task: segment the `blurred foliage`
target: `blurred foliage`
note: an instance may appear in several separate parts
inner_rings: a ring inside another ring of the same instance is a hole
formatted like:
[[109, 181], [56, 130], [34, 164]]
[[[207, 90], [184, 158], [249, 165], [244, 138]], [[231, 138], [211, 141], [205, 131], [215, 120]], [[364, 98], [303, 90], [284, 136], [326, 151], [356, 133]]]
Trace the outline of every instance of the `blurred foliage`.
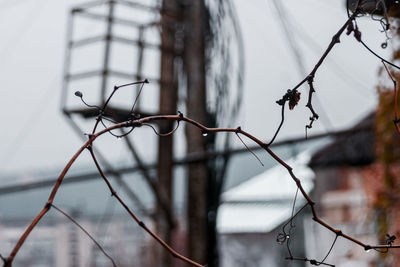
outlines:
[[[375, 125], [375, 144], [376, 162], [382, 170], [376, 179], [381, 183], [381, 187], [377, 192], [374, 205], [377, 222], [378, 238], [381, 243], [385, 243], [389, 232], [397, 231], [395, 218], [399, 208], [400, 173], [398, 173], [400, 161], [400, 136], [393, 121], [394, 117], [395, 101], [394, 86], [388, 86], [380, 85], [378, 89], [379, 100], [376, 112]], [[392, 74], [398, 84], [400, 81], [400, 74]], [[400, 49], [394, 52], [394, 58], [400, 57]], [[380, 75], [389, 76], [384, 69]], [[386, 258], [386, 254], [382, 254], [382, 258]]]

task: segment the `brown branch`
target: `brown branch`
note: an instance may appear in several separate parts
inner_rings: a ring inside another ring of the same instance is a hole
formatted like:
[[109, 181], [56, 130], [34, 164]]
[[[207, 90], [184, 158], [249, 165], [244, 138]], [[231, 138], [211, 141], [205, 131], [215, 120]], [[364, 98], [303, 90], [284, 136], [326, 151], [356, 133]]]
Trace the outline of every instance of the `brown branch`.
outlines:
[[185, 257], [177, 252], [171, 247], [166, 243], [156, 234], [145, 225], [126, 204], [120, 197], [116, 191], [114, 189], [101, 168], [94, 154], [92, 147], [92, 145], [90, 145], [87, 147], [98, 170], [101, 176], [106, 183], [110, 191], [112, 196], [116, 198], [118, 201], [130, 215], [139, 226], [141, 227], [148, 233], [159, 243], [175, 257], [193, 266], [201, 267], [204, 266], [200, 264]]
[[311, 75], [308, 78], [309, 89], [308, 100], [306, 106], [311, 111], [312, 115], [309, 119], [310, 120], [309, 124], [305, 126], [306, 132], [306, 139], [307, 137], [307, 129], [311, 129], [314, 122], [316, 120], [320, 117], [319, 116], [315, 111], [312, 105], [312, 94], [316, 92], [315, 91], [313, 84], [314, 78], [314, 73], [313, 75], [309, 74]]
[[400, 123], [398, 107], [398, 93], [397, 82], [395, 78], [393, 76], [385, 63], [386, 62], [382, 60], [382, 63], [388, 75], [392, 81], [393, 82], [394, 100], [394, 113], [395, 117], [394, 121], [393, 121], [397, 131], [400, 135], [400, 127], [399, 123]]
[[[275, 154], [269, 147], [273, 143], [283, 124], [284, 120], [284, 106], [286, 101], [289, 101], [289, 105], [291, 109], [297, 104], [299, 95], [297, 89], [307, 81], [309, 84], [309, 89], [308, 100], [306, 106], [311, 110], [310, 124], [305, 128], [311, 128], [314, 121], [319, 117], [313, 108], [312, 103], [312, 95], [315, 91], [313, 84], [313, 80], [317, 71], [333, 48], [336, 44], [340, 42], [340, 37], [346, 28], [351, 25], [359, 12], [357, 9], [333, 37], [331, 42], [310, 73], [283, 97], [278, 104], [282, 105], [282, 117], [281, 122], [271, 141], [267, 144], [239, 127], [237, 128], [209, 128], [189, 118], [185, 118], [182, 114], [176, 115], [163, 115], [147, 117], [142, 119], [132, 120], [117, 124], [95, 133], [99, 123], [102, 123], [103, 113], [105, 108], [118, 88], [134, 84], [145, 83], [148, 81], [127, 84], [120, 87], [116, 86], [101, 108], [92, 132], [89, 136], [89, 140], [80, 148], [67, 164], [58, 178], [44, 207], [34, 219], [21, 236], [8, 258], [0, 257], [4, 262], [4, 266], [11, 267], [13, 261], [19, 250], [24, 243], [26, 239], [46, 213], [49, 211], [52, 206], [58, 210], [53, 204], [54, 199], [63, 180], [69, 169], [85, 148], [89, 150], [98, 171], [112, 194], [129, 214], [136, 223], [141, 227], [173, 256], [193, 266], [201, 267], [202, 265], [185, 257], [177, 252], [144, 224], [119, 196], [112, 186], [98, 162], [93, 150], [93, 143], [97, 137], [108, 132], [112, 134], [112, 130], [128, 127], [134, 128], [146, 125], [152, 127], [156, 134], [162, 136], [173, 134], [178, 127], [181, 120], [198, 128], [204, 133], [230, 132], [236, 134], [249, 152], [255, 155], [243, 141], [238, 134], [244, 135], [262, 148], [281, 165], [286, 169], [295, 183], [298, 189], [306, 200], [305, 206], [289, 219], [291, 223], [293, 218], [302, 211], [304, 207], [310, 206], [313, 220], [336, 235], [335, 240], [324, 259], [320, 262], [304, 258], [295, 258], [291, 256], [288, 260], [296, 260], [307, 261], [314, 265], [325, 265], [332, 266], [324, 262], [332, 250], [338, 237], [340, 236], [362, 247], [366, 250], [374, 249], [376, 250], [383, 249], [400, 248], [391, 244], [371, 246], [364, 243], [357, 239], [345, 234], [339, 229], [334, 228], [320, 218], [317, 214], [315, 207], [315, 203], [310, 197], [304, 189], [299, 178], [295, 176], [292, 167]], [[148, 123], [160, 120], [176, 121], [178, 124], [176, 128], [170, 132], [165, 134], [160, 134]], [[398, 92], [396, 80], [392, 76], [383, 60], [382, 62], [394, 84], [395, 106], [394, 110], [395, 114], [395, 123], [397, 131], [400, 133], [398, 103], [397, 105]], [[360, 33], [356, 27], [355, 33], [357, 39], [361, 41]], [[138, 99], [140, 92], [138, 93], [132, 108], [132, 112]], [[82, 99], [82, 95], [80, 92], [76, 95]], [[294, 99], [292, 95], [296, 96]]]
[[67, 164], [57, 180], [49, 197], [44, 207], [34, 219], [31, 224], [30, 224], [22, 235], [6, 260], [4, 264], [5, 267], [11, 267], [12, 262], [14, 258], [25, 241], [31, 232], [42, 218], [50, 209], [53, 202], [55, 196], [66, 174], [74, 162], [86, 147], [90, 140], [81, 147]]
[[[102, 165], [106, 168], [105, 172], [113, 176], [118, 184], [125, 192], [128, 196], [138, 207], [142, 212], [148, 215], [148, 211], [144, 205], [138, 198], [134, 192], [130, 187], [125, 181], [122, 176], [121, 171], [119, 170], [114, 169], [105, 157], [99, 152], [101, 151], [95, 151], [96, 154]], [[86, 137], [82, 135], [83, 130], [74, 122], [70, 116], [67, 116], [68, 121], [76, 132], [78, 133], [79, 137], [85, 141], [86, 141]], [[97, 172], [95, 176], [97, 179]], [[71, 176], [68, 177], [71, 178]]]
[[[152, 190], [158, 203], [164, 212], [168, 222], [172, 228], [175, 224], [175, 222], [173, 214], [171, 209], [167, 204], [166, 198], [165, 194], [164, 194], [158, 190], [155, 182], [155, 178], [150, 175], [147, 169], [141, 159], [133, 144], [129, 138], [125, 138], [126, 143], [134, 158], [140, 171]], [[124, 134], [123, 128], [121, 128], [122, 133]]]
[[89, 140], [78, 150], [68, 163], [60, 175], [55, 184], [46, 204], [22, 235], [15, 246], [10, 255], [6, 260], [4, 266], [10, 267], [13, 260], [26, 239], [40, 220], [49, 210], [65, 176], [69, 169], [85, 148], [88, 148], [99, 172], [112, 194], [120, 203], [137, 223], [175, 257], [194, 266], [202, 267], [202, 265], [187, 258], [178, 253], [162, 240], [153, 232], [132, 212], [115, 191], [102, 170], [93, 152], [92, 145], [96, 138], [112, 130], [124, 127], [139, 127], [144, 123], [162, 120], [177, 121], [183, 121], [197, 127], [204, 133], [229, 132], [244, 135], [262, 148], [273, 158], [286, 169], [311, 208], [313, 220], [337, 235], [342, 237], [362, 247], [366, 250], [388, 248], [386, 249], [400, 248], [400, 246], [384, 245], [370, 246], [350, 236], [345, 234], [339, 229], [334, 228], [320, 219], [317, 215], [314, 202], [306, 192], [303, 187], [299, 178], [297, 178], [293, 172], [292, 167], [275, 154], [266, 143], [240, 128], [209, 128], [196, 121], [181, 115], [164, 115], [152, 116], [141, 119], [128, 121], [113, 125], [90, 136]]
[[128, 122], [128, 127], [134, 124], [138, 124], [155, 120], [179, 120], [184, 121], [193, 125], [197, 127], [204, 133], [229, 132], [235, 133], [239, 133], [247, 137], [264, 149], [273, 158], [280, 164], [287, 169], [288, 172], [296, 184], [303, 196], [306, 200], [310, 206], [313, 216], [313, 220], [337, 235], [349, 240], [350, 241], [361, 246], [366, 250], [373, 248], [400, 248], [400, 246], [393, 246], [385, 245], [373, 246], [367, 245], [360, 241], [350, 236], [343, 233], [340, 229], [336, 229], [331, 226], [318, 217], [316, 211], [315, 207], [315, 203], [306, 192], [303, 187], [300, 180], [294, 174], [291, 166], [290, 166], [284, 161], [280, 158], [269, 148], [267, 144], [263, 142], [259, 139], [247, 132], [242, 130], [241, 128], [209, 128], [189, 118], [186, 118], [180, 115], [162, 115], [158, 116], [154, 116], [145, 118], [140, 120]]
[[304, 79], [295, 86], [292, 90], [297, 89], [306, 82], [311, 78], [309, 77], [314, 77], [317, 71], [328, 55], [336, 44], [340, 43], [340, 37], [344, 31], [348, 26], [356, 17], [359, 13], [358, 11], [357, 11], [352, 14], [344, 24], [332, 38], [331, 42], [330, 43], [325, 51], [312, 70]]
[[[357, 9], [347, 20], [344, 24], [332, 38], [331, 42], [309, 74], [293, 88], [288, 90], [282, 98], [282, 99], [277, 101], [278, 104], [282, 106], [281, 121], [272, 139], [268, 145], [272, 145], [280, 130], [284, 121], [284, 106], [285, 102], [290, 100], [289, 98], [291, 93], [293, 94], [297, 92], [297, 89], [301, 86], [306, 82], [308, 82], [310, 88], [308, 97], [308, 101], [306, 107], [308, 107], [312, 113], [312, 117], [310, 117], [310, 123], [306, 127], [306, 135], [307, 133], [307, 129], [312, 127], [313, 122], [319, 117], [317, 113], [313, 109], [311, 101], [312, 99], [312, 95], [315, 91], [313, 87], [313, 80], [317, 71], [320, 67], [333, 48], [336, 44], [340, 43], [340, 37], [349, 25], [353, 23], [353, 21], [359, 13]], [[295, 100], [293, 104], [298, 104]], [[291, 109], [295, 106], [292, 104]]]

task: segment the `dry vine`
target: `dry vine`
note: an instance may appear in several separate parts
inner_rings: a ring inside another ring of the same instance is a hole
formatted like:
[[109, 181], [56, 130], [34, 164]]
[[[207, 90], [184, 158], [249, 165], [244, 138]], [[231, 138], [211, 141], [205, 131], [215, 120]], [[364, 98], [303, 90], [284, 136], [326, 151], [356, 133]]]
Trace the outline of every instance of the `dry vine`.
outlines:
[[394, 102], [394, 119], [393, 121], [395, 126], [398, 133], [399, 135], [400, 133], [400, 125], [399, 127], [400, 121], [398, 107], [398, 93], [397, 82], [396, 80], [391, 73], [384, 61], [382, 61], [382, 63], [389, 77], [393, 83]]
[[[135, 129], [143, 126], [147, 123], [163, 120], [182, 122], [182, 121], [193, 125], [200, 129], [204, 133], [230, 132], [243, 135], [257, 144], [265, 150], [272, 157], [287, 170], [300, 191], [307, 202], [305, 206], [309, 206], [312, 212], [313, 220], [334, 233], [338, 237], [340, 236], [353, 242], [361, 246], [366, 250], [372, 249], [393, 248], [400, 248], [400, 246], [386, 245], [376, 245], [374, 246], [368, 245], [344, 233], [339, 229], [334, 228], [319, 218], [314, 207], [315, 203], [309, 196], [304, 189], [299, 178], [296, 177], [291, 166], [290, 166], [273, 152], [266, 143], [240, 128], [209, 128], [189, 118], [184, 117], [181, 113], [178, 115], [165, 115], [153, 116], [135, 120], [131, 120], [113, 125], [96, 133], [90, 135], [89, 139], [76, 153], [68, 163], [60, 175], [44, 207], [28, 227], [20, 239], [7, 259], [5, 259], [5, 266], [9, 267], [28, 236], [32, 231], [41, 219], [50, 209], [53, 205], [54, 199], [58, 191], [65, 176], [72, 165], [85, 149], [88, 149], [100, 174], [109, 188], [112, 196], [116, 198], [138, 225], [144, 229], [148, 233], [175, 257], [180, 259], [193, 266], [204, 266], [185, 257], [177, 252], [162, 240], [139, 219], [135, 214], [125, 203], [111, 185], [108, 179], [102, 170], [93, 152], [93, 143], [98, 137], [113, 130], [121, 128], [130, 128]], [[289, 259], [295, 260], [299, 258], [291, 257]], [[299, 212], [290, 218], [293, 219]]]
[[[361, 43], [361, 33], [358, 29], [355, 20], [359, 13], [358, 8], [333, 37], [328, 47], [310, 73], [292, 89], [288, 90], [282, 98], [276, 102], [282, 106], [282, 115], [281, 122], [269, 144], [264, 142], [239, 127], [235, 128], [209, 128], [202, 124], [185, 116], [181, 112], [177, 115], [160, 115], [147, 117], [139, 119], [132, 112], [142, 89], [141, 87], [131, 110], [130, 120], [120, 123], [116, 123], [112, 120], [104, 116], [104, 110], [117, 90], [130, 85], [139, 84], [143, 87], [147, 80], [113, 87], [114, 89], [102, 107], [92, 106], [98, 109], [99, 113], [92, 131], [88, 136], [88, 140], [83, 144], [67, 164], [59, 176], [43, 208], [34, 219], [24, 232], [7, 258], [0, 255], [5, 267], [11, 267], [14, 259], [29, 235], [47, 212], [53, 207], [81, 228], [110, 260], [115, 267], [115, 261], [105, 252], [97, 241], [81, 226], [71, 217], [53, 204], [56, 195], [68, 171], [78, 157], [87, 149], [89, 152], [98, 171], [111, 193], [136, 223], [173, 256], [193, 266], [201, 267], [205, 265], [196, 262], [184, 256], [176, 251], [147, 226], [127, 205], [114, 189], [98, 161], [93, 149], [95, 140], [102, 135], [108, 133], [119, 138], [126, 136], [135, 129], [145, 126], [152, 128], [157, 136], [171, 136], [179, 127], [181, 121], [195, 126], [204, 134], [223, 132], [236, 134], [239, 139], [249, 151], [259, 160], [242, 139], [241, 135], [246, 137], [266, 151], [269, 155], [285, 168], [297, 186], [292, 210], [292, 214], [287, 223], [283, 225], [282, 232], [277, 238], [278, 243], [286, 243], [289, 255], [288, 260], [304, 261], [314, 265], [335, 266], [325, 262], [340, 236], [362, 247], [367, 251], [372, 249], [385, 252], [393, 248], [400, 248], [398, 245], [393, 245], [395, 237], [390, 235], [385, 245], [369, 245], [333, 227], [321, 219], [318, 215], [315, 208], [316, 203], [312, 200], [303, 187], [301, 181], [294, 173], [292, 167], [275, 154], [270, 148], [278, 134], [284, 122], [284, 113], [285, 103], [289, 102], [289, 108], [293, 109], [297, 104], [300, 98], [300, 93], [296, 90], [307, 81], [309, 85], [309, 90], [307, 106], [312, 115], [306, 129], [311, 128], [314, 121], [318, 119], [318, 115], [312, 107], [312, 95], [315, 91], [313, 81], [317, 71], [334, 46], [340, 42], [340, 37], [347, 28], [347, 35], [354, 33], [354, 37]], [[336, 235], [327, 254], [321, 261], [300, 257], [292, 256], [289, 239], [291, 230], [295, 227], [293, 220], [307, 207], [311, 209], [312, 219], [320, 225]], [[162, 120], [177, 122], [176, 128], [167, 133], [160, 133], [150, 124]], [[295, 212], [298, 191], [302, 194], [306, 202], [299, 210]], [[120, 135], [114, 134], [113, 130], [128, 128], [129, 130]], [[395, 96], [397, 101], [397, 85], [384, 63], [383, 63], [394, 83]], [[398, 113], [396, 102], [395, 113], [395, 123], [398, 131]], [[80, 97], [85, 105], [91, 106], [84, 101], [82, 92], [75, 92], [76, 96]], [[103, 120], [111, 121], [114, 125], [106, 127]], [[104, 130], [96, 131], [99, 124], [104, 126]], [[287, 226], [291, 227], [287, 233], [286, 229]]]

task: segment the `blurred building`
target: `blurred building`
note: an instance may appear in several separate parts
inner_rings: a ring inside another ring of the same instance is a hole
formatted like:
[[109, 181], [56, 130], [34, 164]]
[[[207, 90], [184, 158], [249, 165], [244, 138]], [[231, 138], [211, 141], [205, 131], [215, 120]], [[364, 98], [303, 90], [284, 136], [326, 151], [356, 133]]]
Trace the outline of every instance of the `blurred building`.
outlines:
[[[305, 262], [289, 261], [285, 260], [289, 255], [286, 243], [282, 244], [277, 242], [277, 237], [282, 231], [282, 227], [292, 215], [293, 202], [297, 187], [288, 173], [280, 164], [225, 192], [222, 197], [223, 202], [220, 208], [218, 222], [221, 252], [221, 267], [255, 267], [267, 266], [271, 267], [288, 266], [304, 266]], [[310, 152], [306, 151], [287, 161], [289, 165], [293, 167], [301, 181], [307, 193], [311, 192], [313, 185], [314, 174], [307, 164], [310, 157]], [[296, 256], [304, 256], [305, 250], [303, 224], [304, 218], [310, 214], [305, 210], [294, 219], [296, 227], [290, 231], [290, 240], [291, 252]], [[296, 203], [296, 211], [306, 202], [299, 193]]]
[[[252, 154], [233, 157], [233, 163], [228, 172], [229, 177], [228, 186], [223, 196], [217, 219], [218, 225], [221, 266], [243, 267], [248, 266], [304, 266], [305, 262], [289, 262], [284, 259], [288, 256], [286, 245], [277, 243], [277, 235], [282, 232], [282, 226], [290, 218], [296, 186], [284, 168], [275, 164], [272, 159], [264, 161], [265, 166], [273, 166], [260, 174], [260, 169], [251, 171], [259, 173], [252, 177], [242, 174], [250, 172], [247, 165], [253, 166]], [[111, 198], [107, 200], [103, 181], [97, 179], [69, 184], [67, 179], [72, 177], [67, 178], [61, 193], [57, 198], [56, 205], [67, 213], [84, 227], [116, 262], [118, 267], [131, 266], [152, 267], [151, 263], [153, 241]], [[15, 259], [15, 266], [55, 267], [80, 266], [112, 266], [110, 261], [100, 250], [93, 241], [68, 219], [53, 208], [42, 220], [28, 238]], [[3, 256], [7, 256], [23, 232], [47, 199], [49, 188], [40, 187], [33, 190], [4, 194], [0, 194], [0, 251]], [[306, 166], [310, 156], [308, 151], [288, 161], [302, 180], [308, 193], [313, 189], [314, 173]], [[183, 219], [184, 196], [177, 196], [176, 215], [179, 222], [174, 237], [173, 247], [185, 255], [186, 244], [185, 237], [186, 226]], [[302, 216], [296, 217], [296, 227], [292, 234], [292, 252], [303, 256], [305, 251], [303, 229], [303, 219], [309, 214], [305, 212]], [[146, 193], [146, 186], [137, 182], [139, 177], [129, 176], [126, 180], [136, 191]], [[139, 210], [139, 216], [154, 230], [154, 225], [151, 218]], [[154, 200], [149, 200], [145, 204], [151, 212]], [[305, 204], [299, 195], [296, 207]], [[289, 154], [287, 148], [283, 150], [276, 149], [282, 154]], [[135, 212], [138, 207], [129, 203]], [[236, 160], [242, 164], [235, 164]], [[19, 183], [21, 187], [25, 183]]]
[[[379, 149], [382, 138], [380, 128], [382, 123], [391, 125], [387, 133], [390, 136], [397, 135], [391, 118], [393, 110], [384, 116], [384, 123], [378, 119], [383, 114], [379, 109], [364, 118], [346, 134], [338, 137], [331, 143], [318, 151], [311, 158], [310, 165], [316, 174], [314, 198], [317, 203], [316, 207], [319, 213], [325, 221], [367, 244], [387, 244], [389, 236], [394, 235], [399, 236], [398, 217], [399, 202], [398, 197], [398, 191], [394, 194], [393, 189], [398, 188], [399, 174], [399, 154], [395, 155], [390, 163], [383, 161]], [[375, 251], [366, 254], [364, 248], [342, 239], [344, 241], [336, 245], [330, 257], [335, 259], [335, 264], [340, 267], [349, 266], [400, 266], [398, 252], [392, 249], [388, 254]], [[313, 226], [310, 221], [308, 227], [316, 233], [317, 239], [308, 241], [308, 254], [318, 250], [318, 240], [330, 240], [334, 238], [333, 234], [317, 226]], [[396, 147], [398, 143], [392, 142], [389, 146]]]
[[[59, 216], [52, 216], [38, 225], [26, 241], [15, 260], [13, 265], [17, 266], [48, 267], [52, 266], [57, 267], [68, 267], [73, 266], [77, 267], [92, 266], [100, 267], [112, 266], [111, 260], [103, 254], [98, 246], [74, 224], [61, 215]], [[127, 220], [127, 216], [118, 216], [99, 218], [86, 216], [81, 218], [77, 213], [72, 212], [72, 214], [82, 227], [91, 234], [107, 253], [112, 256], [117, 266], [146, 266], [151, 256], [151, 244], [147, 235], [137, 227]], [[2, 220], [0, 226], [0, 248], [3, 253], [9, 253], [16, 243], [29, 222], [28, 220], [17, 220]]]

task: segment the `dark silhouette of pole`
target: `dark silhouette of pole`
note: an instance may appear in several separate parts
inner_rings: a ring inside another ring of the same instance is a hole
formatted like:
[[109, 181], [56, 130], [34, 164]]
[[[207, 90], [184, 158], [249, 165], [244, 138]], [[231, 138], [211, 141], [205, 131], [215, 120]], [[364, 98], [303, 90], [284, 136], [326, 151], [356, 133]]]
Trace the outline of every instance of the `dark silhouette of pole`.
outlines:
[[[201, 123], [206, 123], [207, 119], [206, 104], [206, 84], [205, 61], [205, 3], [201, 0], [197, 1], [186, 1], [184, 13], [185, 35], [184, 63], [187, 82], [187, 111], [188, 115]], [[207, 162], [189, 163], [188, 168], [187, 208], [188, 224], [187, 238], [188, 256], [198, 262], [207, 262]], [[186, 131], [187, 153], [202, 152], [206, 152], [206, 138], [192, 126], [188, 125]]]
[[[166, 217], [161, 204], [169, 207], [173, 212], [173, 153], [173, 135], [161, 137], [161, 135], [158, 140], [157, 177], [157, 190], [166, 203], [157, 203], [157, 209], [156, 211], [159, 216], [155, 216], [157, 231], [162, 239], [169, 244], [173, 243], [173, 237], [174, 225]], [[161, 49], [160, 83], [159, 114], [171, 114], [176, 113], [177, 107], [177, 87], [175, 65], [175, 53]], [[177, 21], [175, 16], [169, 16], [167, 13], [176, 12], [177, 8], [177, 0], [163, 0], [161, 14], [161, 47], [168, 47], [173, 48], [175, 45], [175, 29]], [[171, 255], [163, 248], [155, 244], [155, 262], [154, 266], [165, 267], [173, 267]], [[170, 121], [162, 121], [158, 124], [160, 133], [170, 132], [174, 128], [174, 123]]]

